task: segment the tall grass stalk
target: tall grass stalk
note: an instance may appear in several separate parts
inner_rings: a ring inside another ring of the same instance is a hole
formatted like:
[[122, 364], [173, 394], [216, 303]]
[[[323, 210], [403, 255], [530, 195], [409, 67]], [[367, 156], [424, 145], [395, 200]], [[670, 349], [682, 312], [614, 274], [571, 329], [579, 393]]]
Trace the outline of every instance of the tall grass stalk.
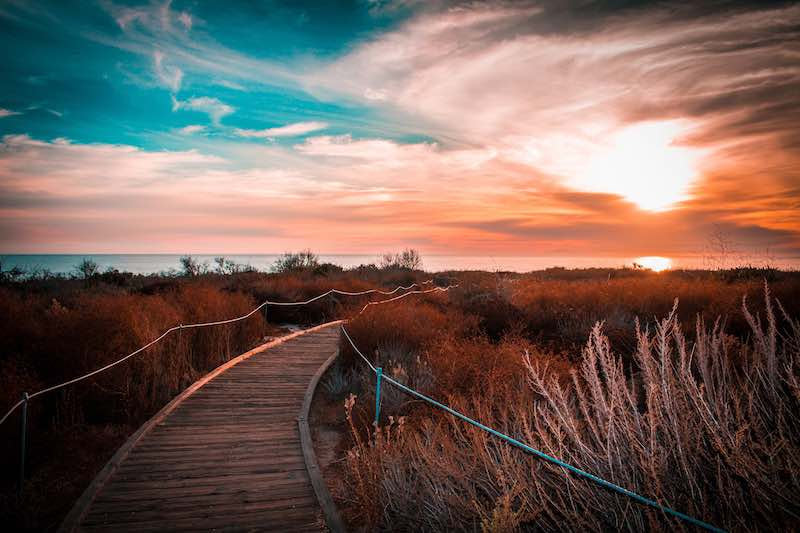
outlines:
[[[765, 316], [752, 313], [743, 301], [742, 313], [750, 328], [750, 336], [738, 339], [726, 333], [720, 319], [711, 324], [698, 317], [691, 340], [677, 318], [677, 305], [652, 327], [636, 326], [636, 347], [627, 359], [614, 352], [600, 322], [594, 326], [577, 365], [567, 376], [553, 371], [546, 358], [531, 350], [520, 349], [524, 378], [465, 393], [453, 392], [443, 399], [453, 407], [566, 462], [715, 525], [734, 531], [795, 529], [800, 521], [800, 368], [800, 324], [776, 303], [765, 289]], [[401, 432], [384, 429], [366, 433], [352, 421], [352, 399], [348, 412], [354, 445], [346, 461], [347, 490], [365, 530], [626, 530], [630, 531], [686, 529], [684, 524], [513, 448], [479, 430], [432, 409], [417, 408]]]

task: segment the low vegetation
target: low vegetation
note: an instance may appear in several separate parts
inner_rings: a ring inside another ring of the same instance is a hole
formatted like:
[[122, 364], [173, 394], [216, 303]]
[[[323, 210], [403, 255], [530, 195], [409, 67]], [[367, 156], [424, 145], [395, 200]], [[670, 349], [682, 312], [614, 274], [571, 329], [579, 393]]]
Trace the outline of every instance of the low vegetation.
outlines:
[[379, 263], [380, 267], [384, 269], [396, 269], [417, 270], [422, 268], [422, 261], [421, 256], [417, 250], [413, 249], [406, 249], [399, 253], [394, 253], [388, 252], [381, 255]]
[[[550, 455], [686, 513], [729, 530], [789, 530], [796, 527], [800, 508], [800, 421], [800, 326], [797, 307], [798, 279], [775, 281], [772, 294], [761, 280], [731, 283], [674, 273], [599, 280], [563, 281], [534, 276], [509, 276], [490, 287], [488, 276], [476, 276], [446, 300], [432, 298], [423, 304], [376, 308], [347, 326], [357, 345], [392, 377]], [[688, 526], [515, 448], [484, 432], [384, 384], [381, 425], [373, 427], [375, 378], [344, 341], [339, 381], [350, 376], [351, 386], [336, 385], [345, 409], [341, 417], [343, 462], [328, 470], [340, 508], [354, 530], [669, 530]]]
[[[110, 363], [153, 340], [171, 326], [243, 316], [264, 300], [287, 301], [305, 300], [335, 287], [355, 291], [382, 285], [392, 287], [422, 279], [422, 272], [391, 272], [368, 266], [348, 272], [311, 261], [313, 254], [303, 252], [303, 268], [276, 269], [274, 273], [260, 273], [221, 257], [215, 260], [215, 269], [189, 256], [182, 257], [179, 274], [142, 276], [111, 269], [102, 273], [93, 261], [86, 259], [67, 276], [15, 270], [0, 272], [0, 374], [3, 380], [0, 389], [0, 416], [23, 395], [70, 379]], [[306, 306], [295, 308], [270, 308], [241, 322], [210, 328], [180, 330], [129, 361], [77, 384], [39, 397], [29, 403], [27, 476], [23, 493], [18, 493], [20, 418], [18, 412], [0, 427], [0, 451], [6, 459], [0, 477], [0, 519], [13, 530], [54, 529], [89, 482], [127, 436], [179, 392], [213, 368], [273, 336], [285, 333], [280, 324], [311, 324], [350, 315], [366, 300], [333, 296]]]
[[275, 261], [273, 268], [274, 272], [285, 273], [289, 272], [306, 271], [311, 270], [319, 266], [319, 257], [308, 249], [297, 253], [285, 253]]
[[[461, 284], [448, 294], [423, 295], [371, 309], [348, 324], [354, 340], [393, 377], [574, 464], [730, 529], [789, 525], [798, 512], [794, 476], [797, 457], [797, 324], [800, 275], [775, 272], [768, 286], [786, 309], [766, 308], [760, 273], [725, 278], [715, 273], [553, 269], [529, 274], [466, 272], [436, 274], [436, 285]], [[358, 529], [474, 529], [638, 527], [672, 527], [676, 524], [527, 456], [385, 386], [381, 427], [374, 429], [374, 379], [343, 344], [342, 355], [322, 385], [340, 425], [342, 460], [333, 467], [338, 501], [348, 521]], [[346, 270], [319, 262], [313, 253], [289, 254], [267, 274], [219, 258], [213, 268], [190, 260], [179, 275], [143, 276], [112, 270], [78, 269], [71, 278], [4, 272], [0, 284], [1, 406], [9, 406], [27, 393], [78, 376], [129, 353], [174, 325], [243, 315], [264, 300], [305, 300], [334, 287], [353, 291], [425, 281], [417, 253], [397, 254], [399, 259]], [[281, 324], [311, 324], [354, 315], [368, 299], [334, 296], [308, 306], [273, 308], [231, 326], [177, 332], [130, 361], [71, 387], [38, 398], [30, 404], [28, 474], [24, 492], [17, 494], [18, 414], [0, 427], [0, 448], [9, 461], [0, 478], [0, 517], [14, 530], [54, 529], [90, 480], [127, 436], [177, 393], [213, 367], [281, 332]], [[751, 315], [741, 310], [746, 294]]]

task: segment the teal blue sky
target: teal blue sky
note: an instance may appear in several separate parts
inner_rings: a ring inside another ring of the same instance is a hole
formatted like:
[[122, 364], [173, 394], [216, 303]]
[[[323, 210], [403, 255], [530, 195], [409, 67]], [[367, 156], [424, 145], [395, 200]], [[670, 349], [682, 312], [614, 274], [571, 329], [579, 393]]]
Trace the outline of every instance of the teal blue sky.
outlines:
[[[345, 53], [360, 42], [403, 21], [410, 12], [397, 8], [378, 14], [365, 2], [286, 2], [242, 3], [232, 10], [230, 2], [172, 2], [161, 4], [52, 2], [43, 4], [11, 2], [0, 9], [0, 44], [5, 51], [0, 82], [0, 107], [20, 113], [0, 121], [0, 132], [7, 134], [23, 132], [40, 139], [64, 137], [78, 142], [127, 144], [148, 149], [176, 149], [186, 146], [169, 135], [173, 130], [192, 125], [207, 126], [207, 137], [242, 139], [233, 133], [234, 128], [265, 129], [303, 121], [326, 121], [328, 134], [387, 135], [385, 127], [375, 128], [382, 111], [352, 99], [312, 97], [294, 77], [293, 66], [322, 63]], [[260, 73], [241, 65], [209, 65], [198, 61], [185, 61], [168, 51], [205, 50], [243, 62], [259, 62], [267, 67]], [[206, 110], [175, 109], [174, 99], [213, 98], [234, 109], [216, 124]], [[413, 128], [399, 128], [388, 133], [391, 138], [411, 140], [425, 137]], [[180, 81], [174, 84], [159, 74], [154, 57], [161, 52], [166, 77], [181, 72]]]
[[336, 2], [87, 1], [81, 2], [2, 0], [0, 14], [0, 253], [31, 253], [270, 253], [309, 247], [327, 253], [369, 253], [411, 245], [429, 253], [591, 256], [701, 254], [712, 236], [723, 234], [741, 252], [800, 256], [800, 135], [798, 53], [800, 10], [798, 3], [717, 1], [705, 3], [620, 1], [431, 2], [375, 0]]

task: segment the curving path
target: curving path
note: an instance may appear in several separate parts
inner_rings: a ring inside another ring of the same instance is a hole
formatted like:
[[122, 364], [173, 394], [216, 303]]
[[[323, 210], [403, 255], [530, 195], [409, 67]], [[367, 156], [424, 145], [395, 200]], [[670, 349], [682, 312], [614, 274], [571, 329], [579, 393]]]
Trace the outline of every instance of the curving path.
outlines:
[[61, 527], [62, 531], [115, 531], [236, 530], [320, 531], [325, 529], [325, 520], [315, 492], [306, 464], [297, 420], [310, 382], [316, 385], [320, 367], [330, 362], [338, 347], [338, 322], [332, 322], [265, 344], [223, 365], [187, 389], [138, 430], [110, 461], [77, 503]]

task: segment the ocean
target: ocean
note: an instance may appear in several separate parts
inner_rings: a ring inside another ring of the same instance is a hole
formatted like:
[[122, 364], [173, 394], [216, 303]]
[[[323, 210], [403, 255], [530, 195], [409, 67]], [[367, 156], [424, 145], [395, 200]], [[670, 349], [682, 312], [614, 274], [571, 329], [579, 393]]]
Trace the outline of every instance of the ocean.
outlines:
[[[180, 271], [180, 254], [68, 254], [26, 255], [0, 254], [0, 262], [3, 271], [18, 267], [28, 272], [46, 270], [56, 274], [69, 274], [75, 272], [75, 267], [84, 259], [91, 259], [99, 265], [101, 271], [112, 269], [140, 274]], [[423, 255], [423, 269], [430, 272], [449, 270], [473, 270], [526, 272], [553, 267], [576, 268], [629, 266], [646, 258], [630, 257], [500, 256]], [[214, 258], [221, 255], [237, 263], [251, 266], [261, 271], [269, 271], [280, 254], [220, 254], [216, 255], [192, 254], [200, 263], [208, 262], [210, 268], [214, 268]], [[333, 255], [319, 254], [320, 261], [333, 263], [346, 268], [379, 261], [379, 255]], [[708, 268], [713, 265], [705, 258], [698, 256], [668, 257], [671, 268]], [[782, 258], [770, 258], [768, 265], [784, 269], [799, 269], [800, 257]], [[749, 261], [753, 264], [764, 265]]]

